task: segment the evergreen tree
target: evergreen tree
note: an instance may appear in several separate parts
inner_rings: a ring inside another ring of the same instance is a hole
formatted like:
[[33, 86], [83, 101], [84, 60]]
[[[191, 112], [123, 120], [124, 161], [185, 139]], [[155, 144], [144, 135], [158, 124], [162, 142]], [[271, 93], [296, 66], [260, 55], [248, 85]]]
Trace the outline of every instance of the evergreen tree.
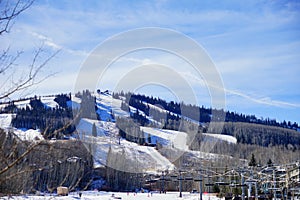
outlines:
[[151, 144], [152, 143], [151, 139], [151, 135], [149, 133], [148, 136], [148, 143]]
[[93, 123], [92, 130], [92, 136], [97, 137], [97, 131], [95, 123]]
[[255, 158], [255, 155], [252, 153], [251, 159], [248, 165], [253, 167], [257, 165], [257, 162]]
[[273, 163], [271, 159], [269, 159], [267, 163], [267, 164], [269, 167], [273, 165]]

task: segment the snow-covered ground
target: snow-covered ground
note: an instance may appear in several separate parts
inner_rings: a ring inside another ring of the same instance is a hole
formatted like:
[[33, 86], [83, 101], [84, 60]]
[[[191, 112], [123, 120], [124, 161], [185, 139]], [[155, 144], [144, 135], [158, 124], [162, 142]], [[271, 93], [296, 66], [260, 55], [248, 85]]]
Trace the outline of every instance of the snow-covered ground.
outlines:
[[[55, 97], [56, 96], [43, 96], [42, 98], [41, 96], [41, 101], [44, 105], [45, 107], [50, 108], [54, 108], [58, 106], [59, 106], [57, 102], [54, 101]], [[30, 99], [25, 99], [27, 100], [15, 101], [14, 104], [15, 105], [19, 108], [23, 108], [30, 107], [28, 108], [32, 107], [30, 105]], [[5, 103], [1, 105], [0, 108], [3, 108], [9, 104]]]
[[209, 136], [223, 141], [227, 141], [226, 142], [235, 144], [237, 143], [237, 139], [235, 137], [227, 135], [219, 134], [207, 133], [203, 133], [203, 135]]
[[11, 123], [12, 119], [14, 116], [14, 114], [0, 114], [0, 128], [5, 129], [5, 130], [10, 128], [11, 127]]
[[43, 97], [41, 98], [41, 102], [43, 103], [45, 107], [50, 108], [54, 108], [59, 107], [58, 103], [54, 101], [55, 97], [56, 96], [52, 96], [50, 97]]
[[[122, 153], [128, 159], [135, 161], [137, 165], [146, 172], [156, 173], [159, 170], [174, 169], [174, 165], [166, 158], [161, 155], [154, 147], [146, 146], [141, 146], [137, 144], [118, 137], [118, 130], [115, 125], [115, 123], [87, 119], [83, 118], [79, 123], [77, 129], [79, 132], [79, 136], [82, 141], [86, 141], [87, 144], [91, 143], [92, 147], [87, 146], [94, 156], [94, 166], [97, 167], [106, 166], [107, 156], [109, 148], [116, 153]], [[97, 130], [98, 137], [92, 137], [92, 127], [94, 123]], [[120, 169], [125, 171], [128, 169]]]
[[[22, 199], [43, 200], [57, 199], [64, 200], [78, 199], [87, 200], [101, 199], [102, 200], [113, 200], [117, 199], [128, 200], [148, 200], [146, 199], [153, 200], [180, 200], [178, 199], [185, 200], [197, 200], [200, 198], [198, 193], [191, 193], [183, 192], [182, 194], [182, 198], [179, 197], [179, 192], [167, 192], [166, 194], [152, 193], [120, 193], [104, 192], [88, 191], [86, 191], [82, 193], [81, 199], [78, 192], [72, 193], [71, 192], [68, 196], [46, 195], [28, 195], [14, 196], [11, 198], [22, 200]], [[203, 194], [202, 196], [203, 200], [221, 200], [221, 198], [219, 198], [213, 195]], [[0, 199], [9, 199], [8, 197], [4, 197]]]
[[45, 140], [44, 139], [39, 130], [27, 129], [18, 129], [11, 127], [11, 122], [15, 114], [0, 114], [0, 128], [1, 128], [5, 130], [10, 130], [14, 132], [19, 138], [20, 139], [24, 141]]
[[[97, 113], [100, 115], [101, 121], [82, 118], [76, 128], [79, 133], [79, 138], [88, 143], [92, 143], [94, 147], [88, 146], [86, 147], [91, 150], [94, 155], [94, 163], [95, 167], [105, 166], [109, 149], [118, 153], [125, 153], [128, 159], [137, 160], [138, 165], [146, 172], [156, 173], [158, 170], [173, 169], [174, 165], [165, 157], [158, 152], [155, 147], [143, 146], [127, 141], [124, 139], [119, 139], [118, 134], [119, 131], [114, 122], [112, 115], [123, 117], [129, 117], [130, 113], [122, 110], [121, 107], [122, 100], [113, 98], [111, 94], [105, 93], [95, 94], [97, 109], [98, 107]], [[141, 127], [141, 130], [144, 131], [145, 140], [150, 143], [155, 144], [158, 142], [162, 145], [171, 148], [184, 152], [190, 153], [192, 157], [199, 158], [214, 159], [218, 157], [218, 155], [209, 153], [190, 151], [187, 144], [187, 133], [178, 131], [147, 127]], [[22, 140], [42, 140], [43, 138], [39, 130], [34, 130], [16, 129], [11, 126], [11, 121], [14, 115], [10, 114], [0, 114], [0, 127], [7, 130], [8, 129], [14, 130], [17, 136]], [[214, 139], [233, 143], [238, 143], [235, 137], [218, 134], [204, 133], [210, 141], [213, 137]], [[41, 97], [41, 100], [46, 107], [53, 108], [59, 106], [54, 100], [54, 96], [50, 97]], [[81, 99], [72, 95], [72, 100], [67, 104], [75, 108], [80, 108]], [[24, 107], [29, 106], [30, 99], [14, 103], [19, 107]], [[157, 105], [146, 104], [150, 107], [150, 114], [152, 108], [163, 112], [168, 112]], [[97, 137], [92, 137], [92, 129], [94, 123], [97, 131]], [[135, 108], [131, 107], [131, 112], [135, 112]], [[141, 110], [139, 114], [144, 114]], [[147, 117], [150, 121], [152, 117]]]
[[184, 132], [170, 130], [154, 128], [150, 127], [141, 127], [142, 130], [146, 133], [145, 138], [147, 138], [148, 134], [152, 136], [151, 139], [151, 143], [155, 144], [157, 142], [155, 141], [159, 141], [162, 144], [169, 145], [180, 150], [186, 151], [187, 149], [188, 151], [187, 138], [187, 134]]
[[109, 94], [100, 94], [102, 95], [97, 94], [96, 97], [96, 102], [98, 109], [97, 113], [98, 112], [100, 116], [101, 120], [108, 121], [109, 118], [111, 121], [111, 114], [114, 114], [115, 116], [128, 117], [130, 116], [130, 113], [127, 112], [122, 110], [121, 107], [122, 100], [111, 98], [113, 97]]
[[26, 129], [15, 129], [14, 127], [14, 132], [21, 140], [26, 141], [45, 140], [44, 139], [42, 135], [41, 136], [40, 130]]
[[25, 101], [20, 101], [13, 103], [19, 108], [26, 108], [28, 105], [29, 109], [31, 107], [30, 104], [30, 100], [23, 100]]
[[77, 131], [78, 131], [82, 134], [88, 135], [92, 135], [92, 130], [93, 124], [95, 124], [97, 133], [97, 136], [104, 136], [109, 134], [113, 134], [115, 135], [118, 131], [117, 129], [116, 131], [115, 123], [102, 121], [95, 120], [84, 118], [82, 118], [79, 123], [76, 127]]

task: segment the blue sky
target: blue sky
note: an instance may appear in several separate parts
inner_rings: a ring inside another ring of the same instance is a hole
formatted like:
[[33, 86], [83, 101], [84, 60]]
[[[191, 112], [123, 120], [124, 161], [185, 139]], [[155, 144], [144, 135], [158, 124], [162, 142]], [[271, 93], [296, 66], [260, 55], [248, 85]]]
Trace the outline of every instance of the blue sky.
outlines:
[[[89, 1], [79, 0], [72, 1], [56, 0], [38, 0], [32, 7], [16, 20], [10, 33], [2, 37], [0, 41], [5, 46], [10, 46], [11, 51], [24, 50], [24, 57], [20, 61], [20, 68], [25, 65], [31, 52], [42, 43], [49, 51], [62, 50], [50, 63], [44, 73], [58, 72], [55, 76], [51, 77], [33, 89], [32, 93], [43, 94], [66, 92], [72, 91], [81, 66], [91, 51], [108, 38], [121, 32], [136, 28], [153, 27], [168, 28], [179, 32], [193, 39], [203, 47], [214, 63], [222, 78], [226, 94], [226, 109], [249, 114], [254, 114], [259, 117], [268, 117], [300, 123], [300, 11], [300, 1], [275, 1], [271, 0], [251, 1], [217, 1], [212, 0], [208, 1], [101, 1], [93, 0]], [[163, 52], [146, 51], [128, 54], [113, 65], [111, 71], [115, 75], [107, 78], [107, 83], [102, 85], [109, 87], [114, 77], [118, 77], [134, 66], [155, 62], [174, 67], [190, 82], [200, 99], [199, 104], [210, 106], [209, 92], [196, 81], [192, 81], [191, 73], [182, 69], [189, 67], [183, 61]], [[145, 87], [139, 91], [168, 98], [172, 96], [165, 91], [155, 87]]]

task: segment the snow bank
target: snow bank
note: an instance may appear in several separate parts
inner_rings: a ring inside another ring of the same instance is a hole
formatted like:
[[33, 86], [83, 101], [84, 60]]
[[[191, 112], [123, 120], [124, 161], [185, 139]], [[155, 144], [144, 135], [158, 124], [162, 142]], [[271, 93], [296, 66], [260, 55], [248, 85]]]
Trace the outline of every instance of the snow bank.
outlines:
[[111, 114], [122, 117], [129, 117], [130, 115], [130, 113], [125, 111], [121, 109], [121, 105], [122, 101], [123, 100], [115, 99], [109, 94], [100, 94], [96, 95], [96, 103], [99, 111], [98, 112], [100, 115], [101, 120], [108, 121], [106, 120], [111, 119]]
[[235, 137], [227, 135], [221, 134], [205, 133], [203, 133], [203, 135], [208, 136], [221, 140], [226, 141], [226, 142], [235, 144], [237, 143], [237, 139]]
[[55, 108], [59, 106], [57, 102], [54, 101], [55, 97], [55, 96], [53, 97], [43, 97], [41, 98], [41, 102], [43, 103], [46, 108]]
[[27, 129], [18, 129], [11, 127], [11, 123], [12, 119], [15, 115], [16, 114], [0, 114], [0, 128], [7, 130], [9, 129], [13, 131], [21, 140], [26, 141], [43, 140], [45, 140], [44, 139], [39, 130]]
[[12, 119], [15, 115], [13, 114], [0, 114], [0, 128], [1, 128], [6, 130], [10, 128], [11, 123]]
[[76, 127], [77, 131], [79, 131], [80, 135], [84, 134], [87, 135], [92, 135], [92, 130], [93, 124], [95, 124], [97, 133], [97, 136], [106, 136], [104, 135], [108, 134], [109, 128], [105, 126], [107, 126], [106, 122], [95, 120], [84, 118], [82, 118], [79, 123]]
[[82, 100], [74, 95], [71, 96], [71, 101], [67, 101], [67, 105], [72, 108], [75, 109], [79, 109], [80, 107], [81, 101]]
[[14, 129], [14, 132], [21, 140], [26, 141], [45, 140], [44, 139], [39, 130], [27, 129], [29, 130], [25, 129]]
[[187, 149], [188, 151], [187, 138], [187, 133], [183, 132], [170, 130], [154, 128], [150, 127], [141, 127], [141, 128], [145, 133], [155, 137], [151, 138], [151, 142], [152, 144], [153, 142], [152, 140], [157, 141], [163, 141], [162, 144], [169, 145], [180, 150], [186, 151]]
[[[138, 162], [139, 167], [146, 172], [156, 173], [157, 170], [174, 169], [174, 165], [166, 158], [161, 155], [154, 147], [145, 146], [141, 146], [135, 143], [119, 138], [118, 134], [119, 130], [118, 129], [113, 122], [106, 122], [88, 119], [82, 118], [77, 127], [77, 129], [79, 132], [79, 136], [82, 141], [87, 144], [86, 147], [92, 153], [94, 157], [94, 167], [99, 167], [106, 166], [107, 156], [110, 147], [115, 152], [121, 152], [124, 154], [130, 159]], [[91, 133], [92, 131], [92, 127], [95, 122], [98, 137], [93, 137]]]

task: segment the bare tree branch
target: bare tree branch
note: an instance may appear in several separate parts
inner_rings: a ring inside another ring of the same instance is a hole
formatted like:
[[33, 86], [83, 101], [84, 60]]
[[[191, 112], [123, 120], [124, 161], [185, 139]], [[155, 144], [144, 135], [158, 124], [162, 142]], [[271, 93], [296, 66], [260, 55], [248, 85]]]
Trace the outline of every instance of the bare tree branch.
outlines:
[[36, 147], [43, 141], [39, 141], [39, 142], [34, 143], [30, 143], [32, 144], [27, 148], [25, 152], [11, 163], [1, 170], [0, 173], [1, 174], [5, 173], [7, 171], [15, 165], [27, 155]]
[[[13, 77], [14, 73], [12, 71], [12, 76], [7, 79], [11, 79], [11, 84], [0, 93], [0, 99], [4, 99], [19, 91], [27, 89], [42, 82], [51, 76], [53, 76], [53, 74], [48, 75], [43, 77], [43, 78], [38, 79], [38, 75], [39, 75], [41, 71], [51, 59], [52, 59], [60, 52], [59, 50], [55, 52], [52, 54], [39, 64], [37, 64], [37, 60], [43, 51], [43, 49], [41, 46], [34, 55], [34, 57], [30, 65], [29, 64], [29, 69], [28, 74], [24, 77], [19, 77], [18, 81], [13, 80], [16, 79]], [[1, 68], [6, 71], [12, 68], [13, 62], [15, 62], [17, 57], [15, 57], [9, 62], [10, 63]], [[6, 82], [0, 87], [2, 88], [6, 86], [7, 86], [8, 82]], [[0, 74], [1, 76], [1, 71]]]
[[23, 52], [17, 52], [17, 55], [13, 56], [8, 53], [10, 48], [9, 47], [5, 50], [4, 50], [0, 56], [0, 74], [3, 74], [4, 73], [10, 68], [14, 65], [15, 65], [15, 62], [19, 57], [22, 53]]
[[0, 3], [0, 35], [2, 35], [4, 33], [8, 33], [10, 29], [13, 18], [14, 19], [27, 9], [33, 4], [34, 0], [1, 0]]
[[[28, 66], [28, 71], [20, 74], [20, 70], [16, 70], [17, 61], [23, 52], [18, 52], [14, 55], [10, 54], [9, 47], [1, 52], [0, 59], [0, 75], [5, 76], [0, 79], [2, 79], [0, 87], [1, 90], [0, 95], [0, 100], [3, 99], [8, 98], [13, 94], [20, 91], [28, 89], [28, 88], [40, 83], [51, 76], [51, 75], [46, 76], [38, 79], [41, 71], [45, 66], [59, 51], [55, 52], [40, 63], [39, 62], [41, 56], [44, 50], [42, 45], [35, 53], [31, 63]], [[3, 33], [8, 33], [12, 25], [13, 20], [18, 16], [29, 8], [33, 4], [35, 0], [0, 0], [0, 36], [3, 36]]]

